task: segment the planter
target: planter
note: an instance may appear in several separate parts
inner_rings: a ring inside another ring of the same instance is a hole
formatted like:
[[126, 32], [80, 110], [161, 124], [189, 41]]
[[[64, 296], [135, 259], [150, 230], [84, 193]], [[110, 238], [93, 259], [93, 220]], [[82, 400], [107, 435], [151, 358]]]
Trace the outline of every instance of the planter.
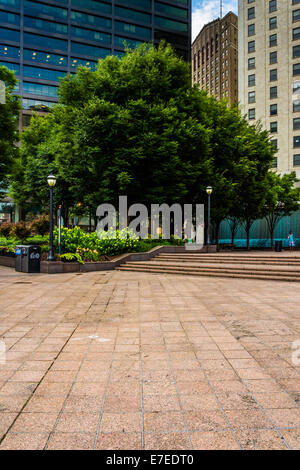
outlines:
[[15, 257], [4, 256], [0, 256], [0, 265], [8, 267], [15, 268], [15, 265], [16, 261]]

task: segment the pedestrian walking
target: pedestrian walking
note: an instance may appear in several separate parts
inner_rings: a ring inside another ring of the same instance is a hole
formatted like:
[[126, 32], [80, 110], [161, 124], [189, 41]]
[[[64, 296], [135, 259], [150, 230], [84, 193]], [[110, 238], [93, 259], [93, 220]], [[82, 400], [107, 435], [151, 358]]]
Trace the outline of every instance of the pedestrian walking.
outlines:
[[292, 231], [291, 230], [288, 236], [290, 251], [293, 251], [295, 246], [294, 236]]

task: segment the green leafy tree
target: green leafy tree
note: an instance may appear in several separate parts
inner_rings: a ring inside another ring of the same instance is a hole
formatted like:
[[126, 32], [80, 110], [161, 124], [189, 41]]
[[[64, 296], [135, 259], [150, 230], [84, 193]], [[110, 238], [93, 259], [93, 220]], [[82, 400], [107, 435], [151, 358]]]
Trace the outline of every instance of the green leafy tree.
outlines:
[[8, 187], [8, 176], [13, 171], [13, 167], [18, 155], [18, 149], [17, 145], [18, 139], [18, 127], [20, 106], [19, 99], [16, 95], [13, 94], [17, 82], [14, 73], [4, 66], [0, 66], [0, 81], [4, 82], [6, 87], [5, 98], [5, 104], [0, 104], [0, 197], [3, 196], [3, 191]]
[[265, 204], [265, 209], [267, 213], [266, 218], [271, 240], [271, 246], [273, 249], [274, 233], [277, 225], [282, 218], [291, 214], [299, 209], [300, 197], [300, 188], [294, 185], [299, 181], [296, 177], [296, 173], [292, 172], [291, 174], [280, 175], [276, 173], [269, 173], [269, 186], [267, 192], [267, 198]]

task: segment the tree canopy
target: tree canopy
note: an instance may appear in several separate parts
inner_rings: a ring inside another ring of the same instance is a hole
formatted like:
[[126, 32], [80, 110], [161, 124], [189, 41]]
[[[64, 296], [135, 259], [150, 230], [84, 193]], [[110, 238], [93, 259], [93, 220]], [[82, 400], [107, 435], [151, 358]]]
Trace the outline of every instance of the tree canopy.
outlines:
[[130, 203], [139, 202], [148, 205], [155, 203], [206, 203], [206, 185], [213, 185], [212, 216], [217, 225], [226, 217], [231, 216], [248, 221], [248, 225], [261, 215], [266, 207], [265, 190], [275, 152], [268, 135], [259, 125], [250, 125], [237, 106], [228, 107], [226, 101], [220, 101], [191, 85], [189, 65], [177, 57], [171, 46], [161, 44], [158, 48], [148, 45], [141, 45], [121, 58], [110, 56], [100, 62], [96, 71], [80, 66], [76, 74], [65, 77], [61, 82], [59, 90], [59, 103], [46, 118], [34, 117], [29, 128], [22, 134], [21, 163], [14, 177], [13, 190], [16, 199], [20, 201], [30, 199], [41, 204], [47, 204], [46, 176], [51, 172], [57, 174], [56, 203], [62, 203], [66, 213], [79, 203], [94, 213], [97, 206], [105, 201], [117, 204], [119, 195], [126, 194]]
[[4, 66], [0, 66], [0, 81], [4, 82], [6, 87], [5, 94], [5, 104], [0, 104], [0, 198], [3, 194], [3, 192], [7, 187], [9, 174], [13, 171], [13, 167], [18, 155], [18, 149], [17, 145], [18, 139], [18, 131], [19, 113], [20, 107], [19, 98], [13, 94], [13, 92], [17, 83], [14, 73]]

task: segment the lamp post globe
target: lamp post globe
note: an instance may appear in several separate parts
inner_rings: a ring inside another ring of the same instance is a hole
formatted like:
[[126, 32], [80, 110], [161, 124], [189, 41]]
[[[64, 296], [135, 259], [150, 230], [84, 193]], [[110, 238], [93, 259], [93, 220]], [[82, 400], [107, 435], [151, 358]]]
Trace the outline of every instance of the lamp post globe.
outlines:
[[210, 235], [210, 218], [211, 204], [211, 200], [210, 202], [211, 195], [213, 191], [213, 189], [211, 186], [207, 186], [206, 191], [206, 192], [208, 196], [208, 216], [207, 233], [207, 245], [209, 245], [211, 244]]
[[49, 224], [50, 233], [49, 242], [49, 248], [48, 261], [55, 261], [53, 245], [53, 188], [55, 187], [56, 183], [56, 177], [52, 174], [47, 177], [47, 182], [49, 187], [50, 193], [50, 203]]

